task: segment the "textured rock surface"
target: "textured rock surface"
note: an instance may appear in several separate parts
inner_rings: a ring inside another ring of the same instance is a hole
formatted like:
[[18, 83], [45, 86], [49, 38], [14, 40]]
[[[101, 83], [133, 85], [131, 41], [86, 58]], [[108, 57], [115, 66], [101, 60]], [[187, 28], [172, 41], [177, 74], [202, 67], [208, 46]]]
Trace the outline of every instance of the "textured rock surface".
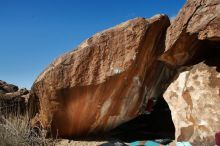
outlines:
[[60, 137], [78, 136], [85, 135], [89, 133], [95, 133], [103, 131], [107, 131], [119, 125], [136, 117], [147, 102], [149, 98], [155, 98], [164, 91], [159, 85], [161, 80], [161, 75], [165, 70], [162, 65], [156, 59], [164, 50], [164, 34], [169, 24], [168, 18], [163, 15], [158, 15], [150, 19], [137, 18], [121, 24], [115, 27], [99, 33], [85, 41], [75, 50], [65, 54], [54, 61], [38, 78], [35, 82], [32, 88], [32, 94], [30, 104], [39, 99], [39, 114], [36, 115], [35, 120], [40, 121], [44, 128], [48, 128], [51, 122], [52, 132], [56, 134], [58, 132]]
[[4, 94], [5, 93], [15, 92], [18, 91], [18, 87], [14, 85], [10, 84], [7, 83], [1, 80], [0, 81], [0, 93]]
[[[174, 83], [172, 83], [164, 95], [169, 105], [172, 112], [172, 116], [176, 130], [176, 139], [179, 141], [190, 141], [197, 145], [205, 144], [206, 145], [214, 145], [214, 134], [220, 130], [219, 120], [220, 118], [218, 113], [219, 107], [218, 103], [220, 99], [219, 94], [219, 90], [220, 86], [219, 82], [220, 60], [220, 0], [188, 0], [168, 29], [167, 31], [165, 44], [166, 50], [160, 58], [163, 61], [176, 69], [183, 69], [187, 66], [191, 66], [200, 62], [204, 61], [208, 66], [201, 64], [194, 66], [192, 70], [183, 72]], [[212, 68], [211, 66], [215, 67], [216, 69]]]
[[11, 84], [9, 84], [1, 80], [0, 81], [0, 108], [1, 114], [10, 114], [8, 113], [17, 114], [21, 114], [25, 112], [27, 107], [27, 104], [29, 96], [29, 91], [26, 89], [20, 89], [16, 86]]
[[[220, 40], [220, 0], [188, 0], [184, 7], [183, 7], [174, 21], [168, 29], [166, 37], [166, 52], [159, 58], [172, 66], [179, 66], [187, 64], [196, 58], [197, 59], [203, 55], [207, 56], [206, 51], [208, 49], [212, 49], [211, 45], [212, 46], [215, 41], [219, 42]], [[200, 59], [196, 61], [201, 61]]]
[[179, 141], [189, 141], [196, 145], [202, 145], [209, 146], [214, 145], [214, 141], [215, 133], [220, 132], [220, 73], [216, 71], [216, 67], [210, 67], [202, 63], [194, 66], [190, 71], [186, 71], [180, 74], [177, 80], [172, 83], [167, 90], [164, 95], [165, 99], [169, 105], [172, 112], [172, 117], [176, 130], [176, 139]]

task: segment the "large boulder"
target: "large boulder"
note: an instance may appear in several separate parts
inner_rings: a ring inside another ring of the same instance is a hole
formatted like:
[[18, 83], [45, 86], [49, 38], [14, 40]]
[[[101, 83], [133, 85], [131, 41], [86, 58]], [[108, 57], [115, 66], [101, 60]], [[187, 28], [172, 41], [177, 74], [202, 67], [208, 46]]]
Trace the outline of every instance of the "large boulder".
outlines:
[[157, 58], [164, 50], [165, 33], [170, 21], [166, 15], [158, 15], [149, 19], [137, 18], [123, 23], [112, 28], [96, 34], [82, 43], [75, 49], [59, 57], [46, 69], [41, 74], [36, 80], [32, 87], [30, 105], [37, 104], [33, 102], [39, 101], [39, 106], [29, 108], [32, 109], [37, 109], [38, 112], [33, 121], [38, 121], [42, 124], [43, 128], [47, 128], [51, 127], [53, 135], [57, 135], [63, 137], [84, 136], [88, 134], [107, 131], [114, 128], [119, 125], [136, 117], [145, 109], [149, 99], [155, 99], [163, 93], [164, 89], [160, 83], [163, 79], [162, 74], [167, 70], [161, 63], [157, 61]]
[[187, 71], [181, 73], [177, 79], [171, 84], [165, 93], [164, 97], [168, 104], [172, 112], [172, 118], [175, 126], [176, 132], [176, 141], [190, 141], [194, 145], [201, 145], [208, 146], [215, 145], [215, 134], [220, 132], [220, 73], [216, 71], [216, 67], [210, 67], [203, 63], [201, 63], [194, 66], [191, 70]]
[[211, 56], [216, 54], [216, 50], [220, 55], [220, 49], [219, 45], [220, 39], [220, 0], [188, 0], [168, 29], [166, 36], [166, 52], [159, 59], [174, 67], [180, 67], [184, 65], [191, 65], [199, 62]]
[[[214, 145], [214, 134], [220, 130], [219, 120], [220, 118], [218, 113], [220, 96], [219, 94], [220, 90], [219, 76], [220, 68], [220, 0], [187, 0], [186, 3], [170, 26], [167, 31], [165, 45], [165, 52], [161, 55], [159, 59], [164, 62], [172, 68], [182, 72], [174, 83], [172, 83], [164, 95], [167, 102], [170, 107], [174, 124], [176, 128], [176, 141], [190, 141], [197, 145]], [[203, 61], [206, 64], [195, 65]], [[194, 65], [193, 69], [189, 68]]]

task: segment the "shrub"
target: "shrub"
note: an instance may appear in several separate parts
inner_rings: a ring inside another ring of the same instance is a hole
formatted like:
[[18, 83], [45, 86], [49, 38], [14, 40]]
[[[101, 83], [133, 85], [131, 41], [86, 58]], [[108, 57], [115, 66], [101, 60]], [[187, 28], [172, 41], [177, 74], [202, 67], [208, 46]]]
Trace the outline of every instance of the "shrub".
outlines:
[[0, 119], [0, 145], [3, 146], [43, 146], [54, 145], [52, 141], [53, 140], [46, 139], [46, 137], [47, 131], [40, 129], [42, 128], [35, 127], [31, 127], [31, 124], [30, 119], [27, 113], [25, 115], [17, 114], [19, 113], [13, 114], [2, 114], [0, 113], [1, 114]]

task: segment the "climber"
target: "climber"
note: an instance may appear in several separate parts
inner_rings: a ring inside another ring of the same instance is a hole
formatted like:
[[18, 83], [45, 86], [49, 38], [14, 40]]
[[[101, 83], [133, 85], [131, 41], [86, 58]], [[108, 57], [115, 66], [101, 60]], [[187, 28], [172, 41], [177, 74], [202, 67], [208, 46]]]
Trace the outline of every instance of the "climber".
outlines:
[[215, 138], [216, 144], [218, 146], [220, 146], [220, 132], [219, 132], [215, 134]]

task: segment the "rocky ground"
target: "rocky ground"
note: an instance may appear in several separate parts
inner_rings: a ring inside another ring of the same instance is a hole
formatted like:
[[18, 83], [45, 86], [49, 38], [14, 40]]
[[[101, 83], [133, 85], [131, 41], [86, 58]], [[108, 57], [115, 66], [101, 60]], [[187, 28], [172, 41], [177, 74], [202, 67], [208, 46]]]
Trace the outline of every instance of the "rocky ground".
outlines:
[[111, 142], [103, 141], [99, 142], [91, 141], [77, 141], [65, 140], [61, 140], [55, 143], [57, 144], [54, 145], [59, 146], [125, 146], [129, 144], [127, 143], [123, 143], [115, 141], [116, 142]]

